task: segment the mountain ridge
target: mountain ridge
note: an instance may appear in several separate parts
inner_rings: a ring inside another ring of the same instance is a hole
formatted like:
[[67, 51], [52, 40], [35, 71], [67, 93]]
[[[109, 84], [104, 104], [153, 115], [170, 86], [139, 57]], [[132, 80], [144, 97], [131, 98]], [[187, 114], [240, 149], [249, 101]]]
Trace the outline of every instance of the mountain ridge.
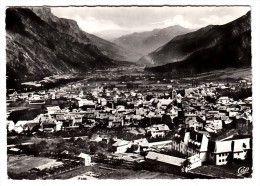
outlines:
[[229, 67], [234, 67], [238, 68], [251, 66], [251, 14], [250, 10], [247, 14], [231, 22], [224, 25], [210, 25], [188, 34], [175, 37], [167, 44], [146, 56], [147, 59], [142, 58], [141, 60], [146, 60], [146, 63], [153, 63], [160, 66], [147, 68], [148, 71], [161, 72], [177, 71], [181, 69], [191, 69], [195, 72], [203, 72], [203, 71], [219, 69]]
[[116, 66], [115, 62], [104, 54], [94, 45], [90, 43], [85, 43], [78, 41], [78, 39], [70, 34], [62, 33], [58, 29], [53, 27], [34, 13], [33, 11], [27, 8], [8, 8], [6, 11], [6, 55], [7, 75], [9, 79], [14, 79], [14, 81], [18, 81], [37, 78], [57, 74], [84, 72], [89, 69], [102, 68]]
[[121, 61], [128, 61], [133, 62], [137, 60], [136, 53], [130, 50], [126, 49], [121, 46], [119, 46], [114, 43], [110, 42], [92, 34], [88, 33], [84, 31], [80, 28], [75, 20], [60, 18], [57, 17], [51, 13], [51, 9], [47, 7], [39, 8], [34, 8], [32, 7], [31, 9], [35, 14], [39, 16], [45, 21], [62, 32], [66, 34], [74, 36], [76, 38], [78, 38], [77, 42], [89, 43], [97, 46], [101, 52], [110, 58], [114, 60]]
[[156, 28], [151, 31], [137, 32], [135, 32], [131, 34], [124, 35], [118, 38], [113, 41], [114, 42], [118, 45], [133, 51], [143, 53], [141, 54], [146, 54], [152, 51], [165, 44], [169, 41], [174, 37], [178, 35], [184, 34], [192, 31], [193, 30], [189, 29], [183, 27], [179, 25], [176, 25], [172, 26], [160, 29]]

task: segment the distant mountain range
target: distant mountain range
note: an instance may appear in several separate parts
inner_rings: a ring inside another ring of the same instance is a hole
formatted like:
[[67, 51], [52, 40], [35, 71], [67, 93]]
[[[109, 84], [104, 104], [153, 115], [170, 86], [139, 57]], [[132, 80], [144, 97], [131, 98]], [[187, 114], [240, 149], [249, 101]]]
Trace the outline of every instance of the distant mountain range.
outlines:
[[53, 15], [50, 8], [43, 7], [39, 8], [14, 7], [6, 9], [6, 55], [7, 73], [8, 79], [14, 80], [32, 80], [46, 76], [68, 73], [83, 73], [91, 69], [99, 69], [124, 65], [130, 65], [129, 61], [137, 61], [138, 64], [157, 67], [146, 68], [146, 70], [156, 72], [170, 72], [177, 73], [181, 71], [194, 73], [220, 69], [228, 67], [251, 67], [251, 16], [250, 12], [238, 19], [224, 25], [210, 25], [195, 31], [176, 25], [171, 27], [144, 32], [131, 34], [123, 36], [117, 39], [113, 43], [100, 38], [92, 34], [87, 33], [81, 30], [75, 21], [67, 19], [59, 18]]
[[147, 68], [147, 70], [157, 72], [171, 72], [177, 73], [181, 71], [196, 73], [225, 68], [230, 67], [238, 68], [243, 67], [251, 67], [251, 12], [248, 12], [247, 14], [231, 22], [224, 25], [210, 25], [193, 32], [173, 38], [170, 42], [151, 53], [143, 57], [139, 61], [139, 63], [157, 66], [155, 67]]
[[[121, 46], [137, 53], [139, 53], [143, 55], [147, 54], [153, 51], [162, 46], [168, 42], [173, 38], [176, 36], [185, 34], [195, 30], [188, 29], [177, 25], [174, 26], [171, 26], [166, 28], [160, 29], [155, 29], [151, 31], [141, 32], [137, 33], [137, 32], [130, 34], [122, 36], [114, 40], [113, 42], [120, 46]], [[138, 57], [142, 57], [141, 55]]]
[[89, 69], [109, 67], [116, 66], [120, 64], [118, 61], [132, 61], [136, 60], [136, 55], [132, 52], [105, 40], [85, 32], [80, 29], [75, 21], [56, 17], [51, 12], [50, 8], [20, 8], [8, 8], [6, 11], [6, 42], [7, 40], [6, 51], [7, 75], [13, 79], [32, 79], [50, 75], [68, 73], [84, 72]]

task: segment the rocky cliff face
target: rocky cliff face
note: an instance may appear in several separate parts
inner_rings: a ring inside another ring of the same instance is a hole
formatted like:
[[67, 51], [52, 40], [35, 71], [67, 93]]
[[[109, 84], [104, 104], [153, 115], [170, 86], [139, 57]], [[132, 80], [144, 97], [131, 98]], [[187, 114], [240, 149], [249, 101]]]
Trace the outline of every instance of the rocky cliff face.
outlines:
[[153, 68], [159, 70], [172, 70], [170, 68], [177, 68], [193, 67], [198, 70], [201, 68], [201, 71], [209, 69], [219, 68], [227, 66], [239, 67], [244, 65], [251, 66], [251, 20], [250, 11], [247, 14], [241, 17], [236, 20], [224, 25], [215, 25], [217, 26], [210, 25], [193, 32], [173, 38], [170, 42], [144, 57], [140, 59], [140, 63], [144, 63], [150, 65], [161, 65], [169, 63], [174, 63], [158, 68]]
[[26, 8], [8, 8], [6, 11], [6, 52], [7, 74], [11, 79], [33, 79], [56, 74], [83, 72], [89, 69], [102, 68], [115, 66], [115, 61], [105, 55], [99, 46], [95, 45], [94, 36], [88, 37], [88, 34], [80, 30], [76, 22], [71, 20], [56, 18], [48, 8], [34, 8], [30, 9]]
[[136, 53], [115, 44], [98, 37], [92, 34], [90, 34], [81, 30], [77, 24], [76, 21], [62, 18], [59, 18], [55, 16], [51, 13], [51, 9], [46, 7], [40, 8], [31, 8], [32, 11], [42, 19], [53, 27], [60, 31], [61, 32], [70, 35], [76, 39], [79, 42], [92, 44], [98, 47], [101, 52], [105, 55], [114, 60], [121, 61], [135, 61], [139, 58], [136, 54]]

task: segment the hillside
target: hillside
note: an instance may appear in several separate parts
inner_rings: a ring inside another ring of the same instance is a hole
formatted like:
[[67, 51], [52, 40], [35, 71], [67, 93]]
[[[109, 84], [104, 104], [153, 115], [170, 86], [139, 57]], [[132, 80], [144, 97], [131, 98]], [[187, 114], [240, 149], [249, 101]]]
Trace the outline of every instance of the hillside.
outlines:
[[136, 53], [133, 52], [115, 44], [111, 42], [105, 40], [92, 34], [90, 34], [81, 30], [78, 25], [76, 21], [62, 18], [59, 18], [53, 15], [50, 8], [42, 7], [40, 8], [31, 8], [31, 10], [43, 20], [45, 21], [53, 27], [59, 30], [59, 31], [77, 38], [77, 41], [85, 43], [89, 43], [94, 45], [98, 47], [101, 52], [105, 55], [114, 60], [123, 61], [132, 61], [132, 62], [137, 60]]
[[185, 28], [182, 27], [178, 25], [174, 25], [176, 26], [171, 26], [166, 28], [160, 29], [155, 29], [151, 31], [142, 32], [136, 33], [137, 32], [127, 35], [123, 36], [114, 40], [114, 42], [118, 45], [133, 51], [137, 53], [146, 54], [147, 54], [162, 46], [168, 42], [173, 38], [176, 36], [180, 35], [185, 34], [192, 31], [192, 30]]
[[[58, 18], [52, 15], [49, 8], [35, 8], [31, 9], [19, 7], [20, 8], [8, 8], [6, 11], [6, 59], [8, 82], [12, 81], [35, 80], [43, 77], [57, 74], [72, 73], [83, 73], [90, 69], [112, 67], [121, 64], [114, 59], [119, 58], [122, 53], [115, 53], [114, 48], [121, 48], [113, 44], [103, 40], [93, 35], [87, 34], [80, 29], [75, 21]], [[107, 48], [106, 52], [100, 48]], [[113, 59], [107, 56], [115, 56]]]
[[182, 69], [188, 69], [194, 72], [203, 72], [209, 70], [213, 70], [228, 67], [232, 67], [251, 66], [251, 20], [250, 11], [247, 14], [231, 22], [224, 25], [210, 25], [193, 32], [173, 38], [170, 42], [144, 57], [139, 60], [140, 63], [143, 63], [156, 66], [166, 64], [168, 65], [152, 68], [150, 70], [161, 72]]

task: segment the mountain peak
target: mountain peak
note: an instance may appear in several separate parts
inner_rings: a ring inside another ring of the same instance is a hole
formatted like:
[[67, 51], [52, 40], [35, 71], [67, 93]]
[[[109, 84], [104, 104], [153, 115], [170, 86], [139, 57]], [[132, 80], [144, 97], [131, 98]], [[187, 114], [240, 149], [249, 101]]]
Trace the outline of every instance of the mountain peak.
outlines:
[[172, 26], [160, 29], [156, 28], [151, 31], [139, 32], [134, 32], [134, 33], [122, 36], [114, 40], [114, 42], [118, 45], [133, 51], [137, 53], [141, 53], [146, 54], [160, 47], [170, 41], [174, 36], [185, 34], [193, 30], [187, 29], [178, 25], [174, 25]]
[[174, 38], [165, 45], [144, 57], [139, 60], [140, 63], [149, 64], [155, 66], [164, 65], [152, 68], [156, 71], [168, 71], [173, 69], [185, 69], [189, 68], [199, 72], [206, 71], [212, 69], [219, 69], [229, 67], [238, 68], [242, 66], [251, 66], [251, 38], [250, 11], [247, 14], [235, 20], [223, 25], [209, 25], [198, 30], [184, 35], [180, 35]]
[[14, 7], [6, 9], [6, 48], [7, 52], [6, 56], [8, 79], [25, 80], [35, 80], [35, 79], [56, 74], [84, 72], [89, 69], [104, 68], [116, 66], [120, 63], [115, 63], [114, 58], [124, 60], [124, 56], [131, 53], [114, 44], [92, 35], [86, 33], [79, 28], [76, 21], [56, 17], [51, 13], [51, 9], [47, 7], [40, 8], [24, 7]]

